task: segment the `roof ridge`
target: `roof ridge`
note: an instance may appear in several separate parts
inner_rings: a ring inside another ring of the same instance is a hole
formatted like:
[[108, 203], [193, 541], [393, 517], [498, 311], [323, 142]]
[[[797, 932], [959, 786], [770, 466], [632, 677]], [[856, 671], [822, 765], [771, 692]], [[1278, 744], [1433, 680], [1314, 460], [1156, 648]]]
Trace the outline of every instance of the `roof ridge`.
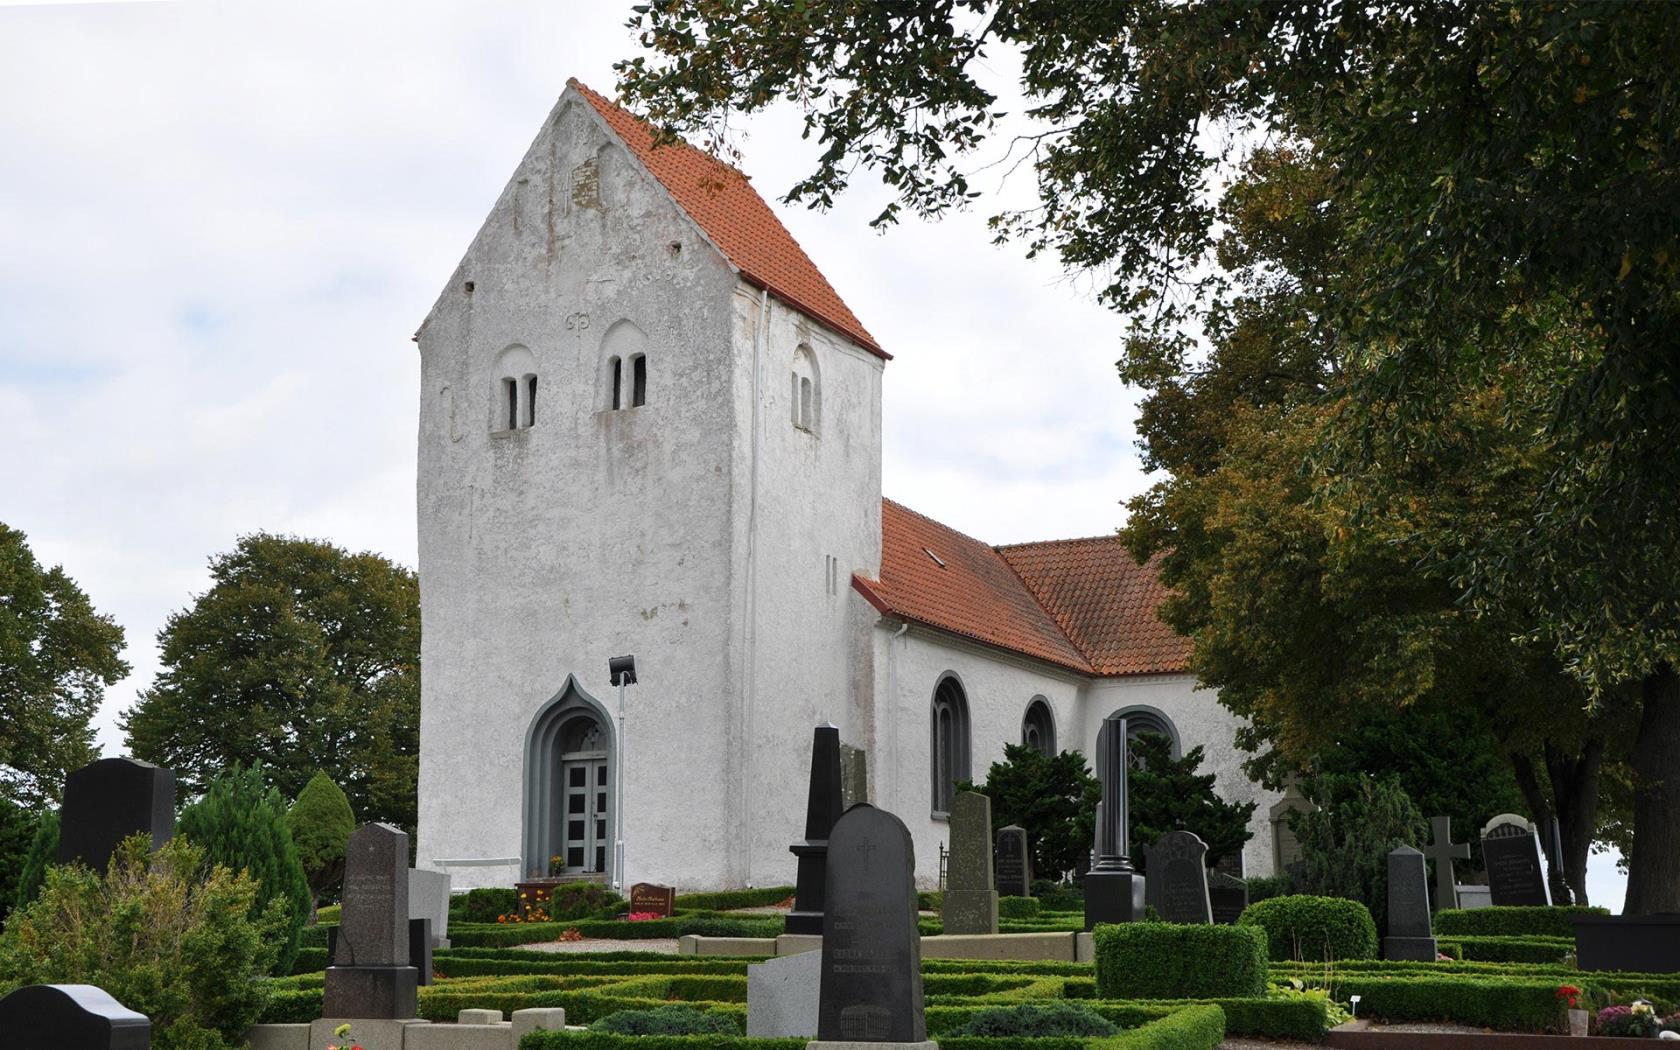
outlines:
[[948, 525], [889, 497], [882, 496], [883, 503], [890, 503], [901, 510], [973, 543], [993, 551], [998, 551], [997, 546], [979, 538]]
[[1117, 531], [1104, 534], [1043, 540], [1027, 541], [997, 545], [997, 550], [1005, 550], [1066, 544], [1084, 543], [1102, 541], [1123, 543]]
[[[658, 126], [629, 108], [612, 96], [599, 92], [574, 76], [567, 79], [566, 85], [584, 94], [598, 98], [608, 105], [651, 129], [658, 130]], [[673, 140], [655, 148], [677, 146], [690, 150], [710, 161], [738, 175], [748, 182], [752, 182], [752, 176], [736, 165], [694, 144], [681, 136], [674, 136]]]

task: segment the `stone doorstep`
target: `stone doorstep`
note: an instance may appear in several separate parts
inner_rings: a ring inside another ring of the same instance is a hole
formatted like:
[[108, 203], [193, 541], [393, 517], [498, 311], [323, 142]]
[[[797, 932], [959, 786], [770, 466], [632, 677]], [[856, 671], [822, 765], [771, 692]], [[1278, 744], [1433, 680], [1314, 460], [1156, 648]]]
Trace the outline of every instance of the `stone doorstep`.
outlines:
[[1449, 1033], [1388, 1031], [1364, 1021], [1353, 1021], [1332, 1029], [1326, 1036], [1324, 1045], [1332, 1050], [1606, 1050], [1627, 1049], [1627, 1038], [1597, 1036], [1577, 1037], [1562, 1035], [1484, 1031]]

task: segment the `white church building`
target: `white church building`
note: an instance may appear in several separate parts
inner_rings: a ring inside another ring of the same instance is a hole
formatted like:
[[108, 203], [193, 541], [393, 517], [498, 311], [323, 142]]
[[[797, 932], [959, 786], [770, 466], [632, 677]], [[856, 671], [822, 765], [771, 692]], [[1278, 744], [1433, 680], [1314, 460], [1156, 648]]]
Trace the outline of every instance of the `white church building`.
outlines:
[[[881, 496], [881, 389], [890, 359], [738, 170], [684, 144], [654, 147], [648, 126], [573, 80], [552, 111], [416, 336], [420, 359], [418, 523], [423, 626], [418, 865], [450, 873], [456, 888], [510, 884], [562, 858], [568, 872], [702, 889], [790, 883], [796, 866], [788, 844], [802, 837], [812, 728], [828, 721], [867, 755], [869, 800], [903, 818], [914, 836], [919, 883], [934, 883], [953, 783], [983, 776], [1009, 742], [1092, 753], [1101, 720], [1120, 710], [1186, 749], [1201, 744], [1224, 798], [1260, 801], [1243, 866], [1253, 876], [1274, 870], [1270, 794], [1247, 780], [1232, 741], [1239, 722], [1187, 673], [1188, 644], [1155, 617], [1163, 586], [1111, 536], [992, 547]], [[639, 680], [625, 689], [623, 725], [607, 659], [633, 653]], [[612, 841], [623, 806], [623, 871]]]

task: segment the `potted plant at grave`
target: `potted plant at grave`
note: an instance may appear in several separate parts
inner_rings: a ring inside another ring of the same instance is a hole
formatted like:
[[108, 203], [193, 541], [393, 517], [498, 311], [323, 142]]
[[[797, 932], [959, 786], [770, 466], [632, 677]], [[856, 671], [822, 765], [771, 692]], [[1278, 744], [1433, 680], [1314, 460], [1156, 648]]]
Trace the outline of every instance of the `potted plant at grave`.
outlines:
[[555, 855], [550, 857], [548, 874], [552, 877], [558, 877], [564, 875], [566, 869], [566, 865], [562, 855]]
[[1627, 1005], [1612, 1005], [1600, 1010], [1597, 1019], [1598, 1034], [1602, 1036], [1619, 1037], [1652, 1038], [1657, 1033], [1658, 1025], [1655, 1009], [1651, 1003], [1641, 999]]
[[1571, 1036], [1582, 1037], [1588, 1035], [1589, 1015], [1587, 1010], [1578, 1007], [1581, 988], [1571, 985], [1562, 985], [1557, 990], [1558, 1001], [1566, 1008], [1568, 1021], [1568, 1031]]

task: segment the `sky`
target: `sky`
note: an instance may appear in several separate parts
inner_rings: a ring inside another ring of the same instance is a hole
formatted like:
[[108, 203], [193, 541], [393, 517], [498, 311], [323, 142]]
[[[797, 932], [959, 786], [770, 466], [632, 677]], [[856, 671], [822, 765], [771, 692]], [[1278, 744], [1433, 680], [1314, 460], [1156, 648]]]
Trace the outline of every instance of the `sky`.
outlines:
[[[156, 632], [208, 585], [207, 560], [258, 529], [322, 538], [414, 565], [418, 362], [411, 338], [570, 76], [610, 94], [613, 62], [636, 52], [628, 0], [22, 4], [0, 0], [0, 520], [25, 532], [40, 561], [64, 565], [98, 607], [126, 628], [131, 676], [110, 690], [97, 724], [107, 754], [121, 753], [116, 717], [157, 674]], [[1124, 501], [1148, 487], [1133, 435], [1138, 395], [1115, 376], [1124, 319], [1096, 305], [1090, 284], [989, 240], [986, 208], [876, 234], [866, 226], [890, 196], [863, 176], [828, 213], [775, 205], [785, 224], [893, 359], [883, 381], [885, 494], [990, 543], [1102, 534], [1124, 522]], [[784, 108], [739, 125], [740, 164], [772, 202], [812, 167], [815, 150], [799, 139], [797, 115]], [[1620, 903], [1621, 882], [1608, 858], [1594, 858], [1594, 898]], [[980, 178], [989, 203], [1030, 200], [1030, 183]]]

